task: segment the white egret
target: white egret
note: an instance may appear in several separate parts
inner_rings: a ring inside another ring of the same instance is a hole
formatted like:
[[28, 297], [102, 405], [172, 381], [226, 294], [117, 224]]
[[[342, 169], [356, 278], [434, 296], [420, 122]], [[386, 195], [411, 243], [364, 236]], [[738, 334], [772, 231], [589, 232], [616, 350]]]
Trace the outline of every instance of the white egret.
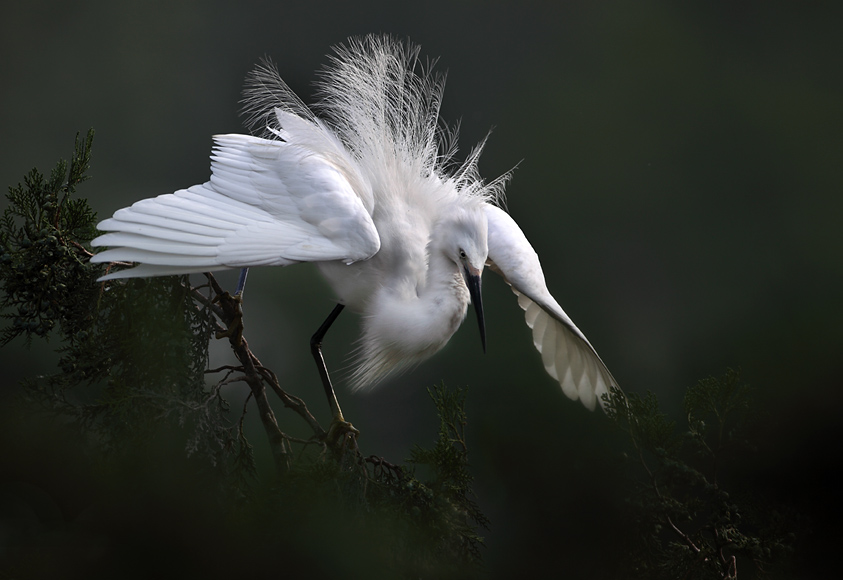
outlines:
[[[506, 177], [485, 184], [476, 168], [483, 142], [459, 165], [453, 164], [455, 134], [440, 126], [439, 115], [444, 79], [419, 63], [419, 49], [381, 36], [368, 36], [339, 47], [321, 77], [318, 115], [297, 98], [270, 64], [260, 66], [248, 77], [244, 101], [250, 128], [260, 136], [232, 134], [215, 136], [209, 182], [134, 203], [98, 225], [105, 233], [92, 244], [111, 248], [94, 255], [92, 262], [138, 262], [137, 267], [109, 273], [100, 280], [193, 273], [258, 266], [284, 266], [302, 262], [315, 262], [337, 295], [338, 305], [312, 339], [314, 356], [321, 362], [321, 339], [344, 305], [361, 314], [362, 332], [352, 379], [352, 388], [368, 387], [433, 355], [447, 343], [467, 314], [468, 303], [474, 303], [485, 350], [485, 335], [480, 279], [485, 265], [505, 278], [517, 296], [546, 369], [567, 396], [592, 409], [615, 381], [596, 351], [548, 291], [538, 257], [517, 224], [497, 205]], [[343, 420], [323, 362], [320, 371], [336, 419]]]

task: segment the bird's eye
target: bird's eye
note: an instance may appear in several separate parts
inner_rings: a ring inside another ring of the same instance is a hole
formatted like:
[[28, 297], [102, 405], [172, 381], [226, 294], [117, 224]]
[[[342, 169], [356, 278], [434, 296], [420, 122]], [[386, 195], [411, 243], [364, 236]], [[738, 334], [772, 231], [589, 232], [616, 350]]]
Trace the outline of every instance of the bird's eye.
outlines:
[[465, 251], [461, 249], [460, 248], [459, 255], [461, 259], [466, 259], [467, 257], [467, 255]]

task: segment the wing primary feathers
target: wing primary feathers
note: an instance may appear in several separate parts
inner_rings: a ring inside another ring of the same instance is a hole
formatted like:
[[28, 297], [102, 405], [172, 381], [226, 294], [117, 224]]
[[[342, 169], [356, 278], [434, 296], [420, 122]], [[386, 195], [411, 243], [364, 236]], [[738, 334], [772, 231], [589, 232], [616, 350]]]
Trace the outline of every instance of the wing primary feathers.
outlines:
[[585, 336], [567, 315], [548, 291], [537, 255], [516, 223], [502, 209], [486, 204], [486, 214], [489, 226], [488, 239], [490, 268], [503, 276], [517, 297], [519, 306], [524, 310], [526, 323], [532, 330], [534, 345], [541, 354], [542, 361], [548, 374], [558, 381], [565, 395], [574, 400], [579, 399], [588, 409], [594, 409], [602, 394], [606, 392], [608, 385], [618, 385], [608, 369]]

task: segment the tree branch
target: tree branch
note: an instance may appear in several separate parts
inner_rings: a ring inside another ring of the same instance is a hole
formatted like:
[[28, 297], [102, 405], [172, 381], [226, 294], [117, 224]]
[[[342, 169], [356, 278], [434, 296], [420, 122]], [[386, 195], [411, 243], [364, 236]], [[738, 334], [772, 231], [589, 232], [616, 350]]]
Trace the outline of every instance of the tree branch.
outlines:
[[240, 363], [240, 367], [225, 365], [207, 372], [219, 372], [225, 370], [242, 372], [243, 376], [238, 378], [248, 384], [254, 397], [278, 467], [282, 472], [288, 470], [290, 462], [288, 440], [291, 438], [281, 431], [266, 395], [266, 384], [272, 389], [286, 407], [291, 409], [304, 419], [313, 432], [315, 439], [324, 440], [326, 432], [310, 412], [303, 400], [286, 392], [282, 389], [275, 373], [263, 365], [250, 349], [243, 335], [241, 300], [239, 296], [232, 296], [222, 289], [211, 274], [206, 274], [210, 286], [215, 294], [214, 298], [210, 299], [194, 288], [193, 295], [197, 301], [211, 309], [224, 326], [217, 334], [218, 338], [227, 337], [233, 352]]

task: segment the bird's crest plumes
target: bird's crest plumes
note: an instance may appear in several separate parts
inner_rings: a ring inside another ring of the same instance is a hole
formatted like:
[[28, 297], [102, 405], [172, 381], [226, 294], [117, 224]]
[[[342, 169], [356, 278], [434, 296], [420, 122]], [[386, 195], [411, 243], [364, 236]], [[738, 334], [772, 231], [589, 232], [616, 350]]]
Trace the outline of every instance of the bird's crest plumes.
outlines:
[[292, 90], [282, 79], [275, 64], [266, 56], [257, 67], [247, 75], [243, 91], [241, 114], [245, 117], [244, 123], [251, 133], [262, 138], [273, 139], [278, 137], [270, 128], [277, 126], [278, 122], [275, 110], [277, 108], [313, 122], [316, 118], [308, 107]]
[[268, 139], [278, 139], [280, 121], [275, 108], [294, 115], [332, 132], [361, 167], [404, 167], [420, 178], [433, 178], [452, 183], [461, 196], [495, 203], [502, 195], [509, 172], [487, 184], [480, 177], [477, 164], [486, 140], [481, 141], [461, 164], [455, 163], [458, 126], [448, 127], [441, 122], [439, 115], [446, 75], [434, 70], [436, 60], [422, 62], [419, 56], [420, 47], [399, 41], [389, 36], [369, 35], [348, 40], [347, 44], [337, 46], [317, 84], [319, 99], [313, 110], [307, 107], [280, 77], [274, 65], [266, 60], [247, 77], [243, 100], [243, 111], [247, 127], [254, 133]]

